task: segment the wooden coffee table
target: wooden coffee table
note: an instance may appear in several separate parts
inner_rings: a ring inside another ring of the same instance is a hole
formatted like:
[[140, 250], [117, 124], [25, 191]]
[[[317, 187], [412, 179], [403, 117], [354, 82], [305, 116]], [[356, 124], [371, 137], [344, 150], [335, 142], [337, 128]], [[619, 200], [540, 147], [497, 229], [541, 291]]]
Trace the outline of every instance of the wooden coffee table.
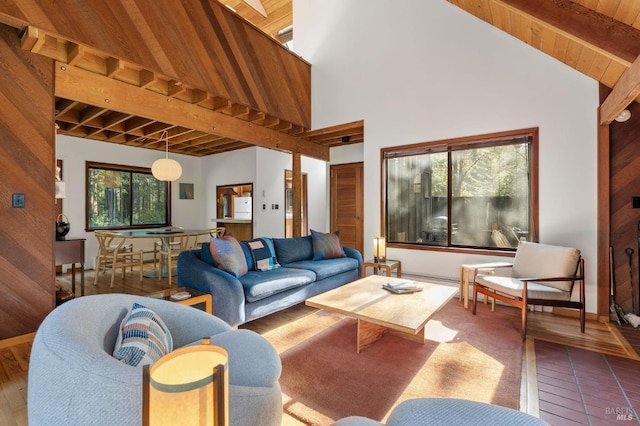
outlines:
[[388, 331], [407, 339], [423, 344], [425, 343], [424, 328], [426, 323], [436, 313], [457, 293], [458, 289], [454, 287], [420, 282], [424, 289], [423, 291], [409, 294], [393, 294], [381, 288], [384, 283], [402, 281], [402, 279], [372, 275], [307, 299], [306, 304], [313, 307], [342, 314], [357, 319], [358, 328], [357, 333], [357, 352], [360, 353], [364, 348], [378, 340]]

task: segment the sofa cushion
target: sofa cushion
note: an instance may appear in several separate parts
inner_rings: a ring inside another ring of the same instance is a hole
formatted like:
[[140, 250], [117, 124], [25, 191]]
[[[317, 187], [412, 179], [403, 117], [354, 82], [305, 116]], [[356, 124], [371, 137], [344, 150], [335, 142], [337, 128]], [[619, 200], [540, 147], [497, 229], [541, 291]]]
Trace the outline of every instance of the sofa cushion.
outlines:
[[258, 271], [266, 271], [280, 267], [280, 266], [276, 259], [275, 250], [272, 241], [266, 238], [260, 238], [246, 242], [251, 251], [253, 261], [254, 269]]
[[345, 272], [357, 269], [358, 267], [358, 261], [355, 259], [347, 257], [333, 259], [300, 261], [288, 264], [287, 267], [313, 271], [316, 275], [316, 279], [317, 281]]
[[304, 237], [284, 238], [274, 238], [273, 241], [277, 259], [281, 265], [285, 266], [289, 263], [304, 260], [311, 260], [313, 257], [313, 245], [311, 236], [302, 236]]
[[240, 244], [233, 235], [229, 234], [219, 238], [211, 238], [210, 245], [210, 251], [216, 267], [225, 271], [233, 275], [237, 278], [242, 276], [247, 273], [247, 264], [244, 253]]
[[305, 285], [313, 282], [317, 279], [314, 272], [307, 270], [291, 268], [277, 268], [267, 271], [250, 271], [239, 279], [244, 288], [245, 296], [247, 302], [254, 302], [280, 292]]
[[121, 322], [113, 354], [114, 357], [127, 364], [133, 366], [151, 365], [160, 358], [173, 350], [173, 341], [170, 331], [160, 317], [153, 311], [140, 304], [134, 302], [130, 311]]
[[340, 239], [340, 235], [339, 231], [332, 233], [322, 233], [317, 231], [311, 230], [311, 234], [313, 243], [313, 260], [331, 259], [336, 258], [343, 257], [344, 253]]

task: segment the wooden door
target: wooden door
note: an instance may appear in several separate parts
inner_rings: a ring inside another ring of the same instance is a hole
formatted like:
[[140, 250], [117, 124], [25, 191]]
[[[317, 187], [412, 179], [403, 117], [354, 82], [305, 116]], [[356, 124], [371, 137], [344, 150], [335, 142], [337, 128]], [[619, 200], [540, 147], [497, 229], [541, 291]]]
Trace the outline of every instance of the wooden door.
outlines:
[[343, 245], [355, 248], [363, 254], [363, 225], [364, 221], [363, 210], [363, 162], [331, 166], [330, 173], [330, 185], [331, 215], [330, 224], [332, 232], [340, 230], [341, 240]]

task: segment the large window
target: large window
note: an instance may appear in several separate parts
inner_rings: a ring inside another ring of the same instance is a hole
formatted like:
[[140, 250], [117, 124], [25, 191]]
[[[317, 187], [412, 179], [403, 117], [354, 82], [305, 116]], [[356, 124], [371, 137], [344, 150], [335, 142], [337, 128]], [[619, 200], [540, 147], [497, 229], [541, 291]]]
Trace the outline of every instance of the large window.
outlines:
[[155, 179], [148, 168], [144, 168], [100, 163], [86, 162], [86, 169], [87, 230], [102, 229], [115, 229], [166, 226], [170, 224], [170, 209], [169, 184]]
[[515, 249], [521, 240], [535, 241], [537, 233], [535, 229], [537, 213], [537, 128], [518, 131], [383, 149], [383, 188], [385, 233], [389, 244], [413, 245], [417, 247], [460, 247], [490, 249]]

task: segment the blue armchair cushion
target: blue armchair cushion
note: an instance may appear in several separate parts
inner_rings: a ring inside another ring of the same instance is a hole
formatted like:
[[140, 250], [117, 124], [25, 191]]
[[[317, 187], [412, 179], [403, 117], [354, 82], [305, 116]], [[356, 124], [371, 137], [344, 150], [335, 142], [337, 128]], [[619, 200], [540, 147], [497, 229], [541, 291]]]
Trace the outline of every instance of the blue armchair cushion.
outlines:
[[251, 251], [254, 267], [256, 271], [266, 271], [280, 267], [280, 266], [276, 259], [275, 250], [271, 239], [261, 238], [260, 238], [246, 242]]
[[340, 239], [340, 235], [339, 231], [332, 233], [323, 233], [311, 230], [311, 234], [313, 243], [313, 260], [331, 259], [336, 258], [343, 257], [344, 253]]
[[126, 364], [134, 366], [150, 365], [173, 350], [173, 341], [170, 331], [162, 320], [155, 312], [140, 304], [134, 302], [128, 315], [123, 319], [119, 328], [113, 356]]
[[244, 253], [240, 244], [233, 235], [229, 234], [219, 238], [211, 238], [210, 245], [210, 250], [215, 266], [233, 275], [238, 278], [246, 274], [248, 269]]

